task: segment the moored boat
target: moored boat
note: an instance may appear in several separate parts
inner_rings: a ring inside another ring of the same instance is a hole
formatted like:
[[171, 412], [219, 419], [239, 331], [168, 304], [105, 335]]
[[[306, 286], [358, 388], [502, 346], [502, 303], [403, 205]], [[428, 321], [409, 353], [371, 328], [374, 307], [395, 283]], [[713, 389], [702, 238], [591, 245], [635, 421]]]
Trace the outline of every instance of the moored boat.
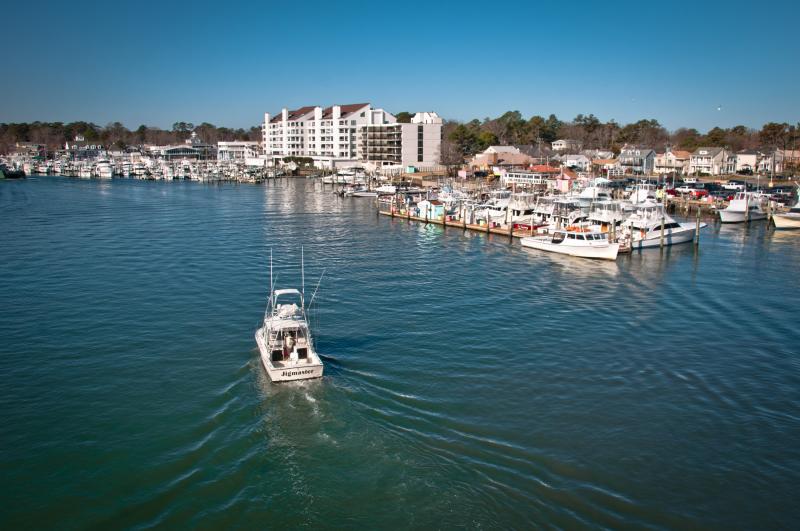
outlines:
[[585, 258], [616, 260], [619, 250], [620, 244], [609, 242], [607, 234], [585, 230], [555, 230], [552, 235], [525, 237], [520, 240], [522, 246], [545, 251]]
[[763, 205], [764, 200], [761, 194], [750, 192], [738, 192], [730, 202], [726, 208], [719, 211], [720, 221], [723, 223], [741, 223], [747, 221], [765, 220], [768, 217]]

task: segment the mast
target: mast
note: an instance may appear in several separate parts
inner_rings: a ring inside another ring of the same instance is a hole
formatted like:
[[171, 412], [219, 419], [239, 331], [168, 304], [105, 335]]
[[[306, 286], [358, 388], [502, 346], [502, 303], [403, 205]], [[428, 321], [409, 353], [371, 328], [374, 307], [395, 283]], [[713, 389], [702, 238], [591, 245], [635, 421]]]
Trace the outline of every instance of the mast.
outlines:
[[303, 303], [305, 302], [304, 289], [304, 250], [302, 245], [301, 247], [301, 291], [303, 298]]
[[272, 293], [274, 285], [273, 282], [273, 274], [272, 253], [272, 249], [270, 249], [270, 300], [272, 297]]

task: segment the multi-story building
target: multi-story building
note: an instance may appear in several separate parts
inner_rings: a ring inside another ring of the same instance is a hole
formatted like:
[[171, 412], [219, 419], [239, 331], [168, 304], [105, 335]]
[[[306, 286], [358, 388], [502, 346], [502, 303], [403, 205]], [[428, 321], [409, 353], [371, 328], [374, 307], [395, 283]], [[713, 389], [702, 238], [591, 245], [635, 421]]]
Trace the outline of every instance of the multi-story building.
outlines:
[[677, 150], [673, 150], [668, 147], [664, 153], [660, 153], [656, 155], [655, 160], [654, 173], [659, 174], [669, 174], [684, 175], [689, 173], [691, 153], [687, 151]]
[[266, 112], [262, 131], [264, 155], [280, 160], [289, 157], [310, 157], [318, 167], [330, 167], [367, 162], [380, 166], [391, 165], [438, 164], [441, 139], [442, 120], [434, 113], [417, 113], [410, 123], [398, 123], [396, 117], [383, 109], [375, 109], [368, 103], [360, 104], [334, 105], [324, 109], [318, 106], [308, 106], [293, 110], [284, 109], [274, 117]]
[[653, 149], [630, 145], [626, 145], [622, 148], [618, 159], [618, 163], [623, 173], [627, 173], [641, 175], [648, 175], [652, 173], [655, 165], [655, 152]]
[[691, 174], [696, 174], [719, 175], [723, 173], [728, 165], [728, 154], [724, 148], [716, 147], [700, 147], [693, 152], [690, 161], [690, 167], [689, 169]]
[[410, 123], [397, 123], [369, 124], [358, 127], [358, 147], [357, 154], [360, 161], [372, 163], [377, 166], [429, 166], [438, 164], [440, 159], [442, 127], [442, 119], [434, 112], [421, 112], [415, 114]]

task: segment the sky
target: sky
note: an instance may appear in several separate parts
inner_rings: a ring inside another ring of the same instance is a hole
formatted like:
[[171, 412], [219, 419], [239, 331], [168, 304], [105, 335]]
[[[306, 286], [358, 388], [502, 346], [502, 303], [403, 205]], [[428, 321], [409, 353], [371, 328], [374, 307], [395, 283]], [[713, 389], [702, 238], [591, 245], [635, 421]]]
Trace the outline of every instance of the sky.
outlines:
[[102, 125], [118, 120], [132, 129], [142, 124], [167, 128], [177, 121], [246, 128], [263, 122], [263, 113], [302, 106], [369, 102], [388, 111], [436, 111], [445, 119], [464, 120], [497, 116], [508, 110], [518, 110], [525, 116], [555, 114], [565, 122], [582, 113], [623, 124], [652, 117], [668, 128], [693, 127], [703, 132], [715, 126], [730, 127], [740, 124], [757, 128], [769, 121], [800, 123], [800, 2], [790, 0], [635, 2], [600, 1], [443, 2], [404, 0], [398, 2], [356, 1], [287, 1], [93, 2], [44, 0], [35, 2], [14, 2], [2, 8], [4, 23], [3, 81], [0, 85], [0, 122], [86, 120]]

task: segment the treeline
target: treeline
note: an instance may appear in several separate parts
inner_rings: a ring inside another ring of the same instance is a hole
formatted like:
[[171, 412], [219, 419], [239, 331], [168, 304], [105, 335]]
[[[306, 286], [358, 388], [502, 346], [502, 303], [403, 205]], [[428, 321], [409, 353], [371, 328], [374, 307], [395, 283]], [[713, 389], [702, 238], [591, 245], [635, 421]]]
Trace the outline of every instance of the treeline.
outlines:
[[693, 150], [701, 146], [722, 147], [737, 151], [744, 149], [792, 149], [800, 143], [800, 123], [793, 125], [786, 123], [767, 123], [759, 130], [740, 125], [728, 129], [715, 127], [704, 134], [693, 128], [681, 128], [671, 132], [654, 119], [644, 119], [630, 124], [622, 125], [613, 120], [602, 122], [592, 114], [586, 115], [580, 114], [570, 121], [562, 121], [552, 114], [548, 117], [536, 116], [526, 119], [517, 111], [509, 111], [497, 118], [475, 119], [467, 123], [447, 122], [444, 127], [444, 137], [448, 145], [443, 146], [443, 154], [451, 153], [457, 156], [470, 155], [483, 150], [492, 145], [535, 145], [541, 142], [543, 147], [549, 147], [551, 142], [557, 139], [571, 139], [580, 141], [585, 149], [607, 149], [618, 152], [624, 144], [635, 144], [662, 150], [668, 145], [674, 149]]
[[7, 153], [13, 150], [17, 142], [31, 142], [44, 145], [50, 150], [63, 149], [65, 142], [74, 140], [76, 136], [82, 136], [88, 141], [97, 141], [110, 148], [124, 149], [129, 146], [148, 144], [163, 145], [181, 143], [189, 137], [193, 130], [204, 141], [212, 144], [219, 141], [248, 140], [261, 141], [261, 128], [256, 126], [249, 129], [220, 127], [205, 122], [198, 125], [186, 122], [176, 122], [170, 130], [144, 125], [132, 131], [119, 122], [110, 123], [103, 127], [90, 122], [81, 121], [68, 123], [56, 122], [35, 122], [30, 123], [0, 123], [0, 153]]

